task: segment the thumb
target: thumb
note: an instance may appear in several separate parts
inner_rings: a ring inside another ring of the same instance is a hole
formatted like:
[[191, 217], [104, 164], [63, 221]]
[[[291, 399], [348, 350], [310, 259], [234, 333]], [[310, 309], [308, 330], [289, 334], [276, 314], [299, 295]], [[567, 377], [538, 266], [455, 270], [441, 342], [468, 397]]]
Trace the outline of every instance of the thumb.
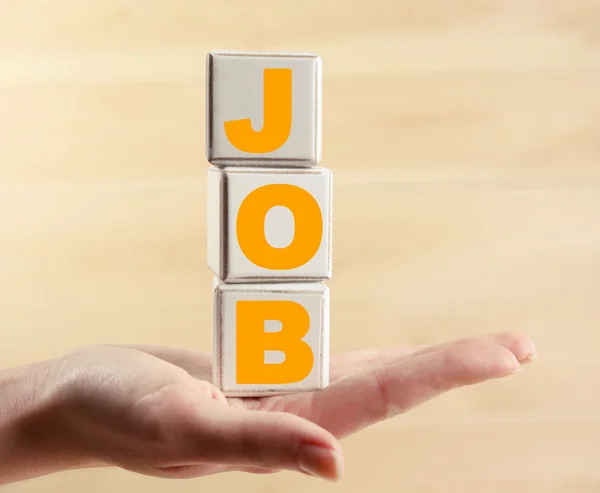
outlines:
[[291, 414], [280, 412], [253, 411], [226, 407], [215, 402], [212, 405], [204, 408], [201, 417], [194, 426], [194, 430], [188, 435], [194, 443], [192, 448], [195, 460], [204, 463], [218, 463], [223, 465], [294, 470], [333, 481], [339, 480], [343, 466], [342, 452], [338, 441], [332, 434], [312, 422]]

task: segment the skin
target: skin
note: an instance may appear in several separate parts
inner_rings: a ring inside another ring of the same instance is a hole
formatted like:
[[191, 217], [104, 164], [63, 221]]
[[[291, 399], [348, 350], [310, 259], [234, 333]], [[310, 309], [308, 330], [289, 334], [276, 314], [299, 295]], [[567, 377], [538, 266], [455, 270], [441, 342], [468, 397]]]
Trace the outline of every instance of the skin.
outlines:
[[266, 474], [286, 469], [331, 480], [340, 480], [343, 468], [342, 449], [339, 440], [374, 424], [401, 414], [443, 393], [464, 386], [509, 376], [536, 357], [534, 347], [527, 335], [515, 333], [497, 333], [430, 346], [403, 346], [349, 353], [331, 358], [331, 384], [321, 391], [259, 398], [225, 398], [211, 382], [211, 355], [186, 349], [150, 346], [94, 346], [80, 348], [60, 358], [0, 372], [0, 485], [70, 469], [114, 466], [145, 475], [172, 478], [190, 478], [231, 471]]

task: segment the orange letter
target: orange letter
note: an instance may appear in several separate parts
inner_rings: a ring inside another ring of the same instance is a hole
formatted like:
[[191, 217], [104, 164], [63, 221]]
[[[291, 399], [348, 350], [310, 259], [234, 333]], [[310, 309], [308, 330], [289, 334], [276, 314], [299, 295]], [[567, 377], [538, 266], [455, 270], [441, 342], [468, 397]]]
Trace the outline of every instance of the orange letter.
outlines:
[[[272, 184], [255, 189], [243, 201], [239, 209], [236, 224], [237, 239], [241, 250], [250, 261], [263, 268], [275, 270], [285, 270], [297, 268], [311, 260], [318, 250], [321, 243], [323, 224], [321, 211], [318, 203], [310, 193], [299, 187], [287, 184]], [[293, 213], [295, 226], [294, 237], [291, 243], [285, 248], [275, 248], [268, 243], [265, 234], [264, 227], [266, 215], [271, 208], [277, 206], [285, 206]]]
[[[290, 301], [237, 301], [236, 306], [236, 380], [238, 384], [290, 384], [302, 381], [310, 374], [315, 360], [311, 347], [302, 339], [307, 333], [310, 327], [310, 316], [304, 307], [298, 303]], [[278, 364], [264, 364], [265, 351], [282, 351], [285, 355], [285, 362]], [[280, 332], [265, 332], [265, 320], [279, 320], [283, 326]]]
[[264, 117], [262, 130], [257, 132], [253, 130], [250, 119], [228, 121], [224, 123], [226, 135], [233, 146], [244, 152], [251, 153], [267, 153], [277, 150], [287, 141], [291, 130], [292, 120], [292, 69], [264, 69]]

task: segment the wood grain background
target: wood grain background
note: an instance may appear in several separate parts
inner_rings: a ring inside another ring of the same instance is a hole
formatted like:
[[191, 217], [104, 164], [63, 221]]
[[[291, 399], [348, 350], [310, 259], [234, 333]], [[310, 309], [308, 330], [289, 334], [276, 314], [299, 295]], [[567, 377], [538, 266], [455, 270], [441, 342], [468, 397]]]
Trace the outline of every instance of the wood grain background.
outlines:
[[8, 486], [7, 493], [144, 491], [182, 493], [202, 491], [312, 492], [579, 493], [600, 492], [600, 362], [598, 355], [600, 316], [600, 3], [596, 0], [361, 0], [343, 1], [219, 0], [0, 0], [0, 361], [4, 367], [52, 357], [81, 344], [146, 342], [211, 349], [210, 277], [205, 258], [204, 62], [210, 49], [314, 51], [322, 56], [324, 72], [324, 165], [334, 171], [334, 276], [332, 282], [332, 352], [399, 343], [431, 343], [475, 333], [511, 329], [527, 331], [534, 339], [540, 359], [518, 376], [451, 393], [404, 416], [344, 441], [347, 469], [344, 480], [335, 486], [289, 473], [267, 477], [224, 475], [198, 480], [172, 481], [147, 478], [116, 470], [75, 471]]

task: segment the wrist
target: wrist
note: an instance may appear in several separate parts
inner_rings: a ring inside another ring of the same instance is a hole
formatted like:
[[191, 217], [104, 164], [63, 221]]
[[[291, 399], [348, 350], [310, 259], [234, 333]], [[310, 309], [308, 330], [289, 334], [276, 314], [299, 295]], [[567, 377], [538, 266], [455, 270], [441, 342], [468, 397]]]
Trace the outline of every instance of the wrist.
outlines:
[[0, 463], [4, 465], [0, 470], [0, 485], [53, 473], [62, 470], [93, 466], [93, 461], [75, 447], [64, 416], [68, 403], [65, 398], [65, 387], [69, 385], [68, 379], [59, 372], [60, 364], [59, 360], [50, 360], [0, 372]]

